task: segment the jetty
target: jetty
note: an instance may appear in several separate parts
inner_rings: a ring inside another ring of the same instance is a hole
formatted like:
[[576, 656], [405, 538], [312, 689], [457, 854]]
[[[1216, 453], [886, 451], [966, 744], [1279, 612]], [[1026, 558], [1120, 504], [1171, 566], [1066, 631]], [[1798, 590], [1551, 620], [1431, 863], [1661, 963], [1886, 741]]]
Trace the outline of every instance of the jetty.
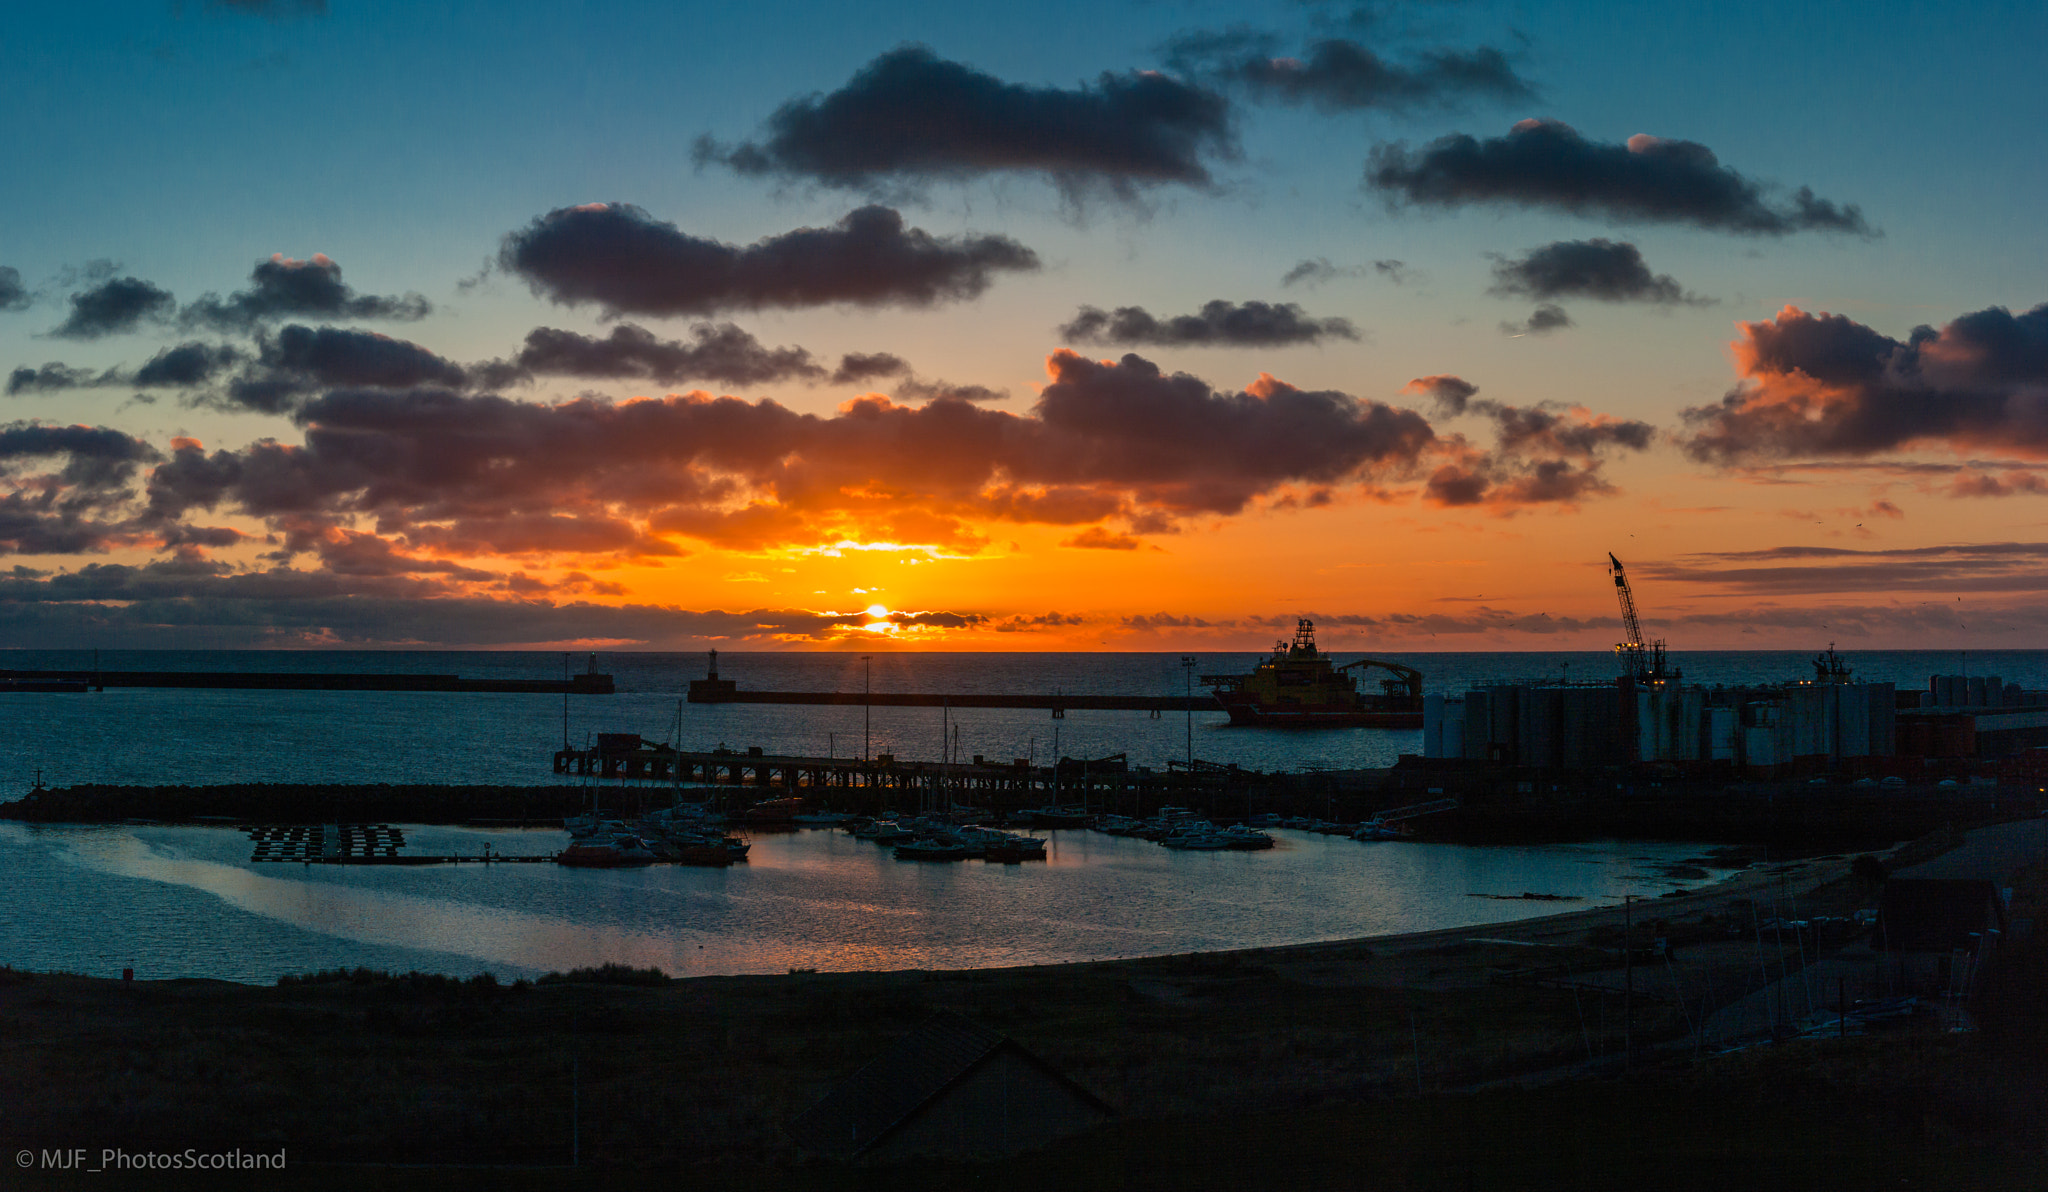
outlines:
[[712, 650], [707, 677], [688, 683], [687, 702], [702, 704], [774, 704], [941, 708], [1050, 709], [1055, 719], [1072, 710], [1147, 711], [1157, 715], [1163, 712], [1220, 711], [1221, 707], [1213, 694], [1165, 696], [1071, 693], [1060, 692], [1029, 694], [978, 693], [931, 693], [756, 690], [740, 690], [735, 680], [719, 678], [716, 651]]

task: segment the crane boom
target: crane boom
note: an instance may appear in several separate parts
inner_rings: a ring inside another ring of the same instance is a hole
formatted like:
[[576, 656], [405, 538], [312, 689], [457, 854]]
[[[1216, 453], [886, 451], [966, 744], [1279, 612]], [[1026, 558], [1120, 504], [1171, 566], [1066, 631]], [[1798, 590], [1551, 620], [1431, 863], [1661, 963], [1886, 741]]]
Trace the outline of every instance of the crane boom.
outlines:
[[1660, 685], [1679, 678], [1679, 672], [1666, 670], [1666, 643], [1662, 640], [1645, 642], [1632, 593], [1623, 566], [1615, 555], [1609, 552], [1610, 569], [1622, 615], [1626, 640], [1614, 646], [1624, 674], [1645, 685]]
[[1623, 619], [1626, 641], [1623, 645], [1633, 646], [1639, 649], [1643, 642], [1639, 620], [1632, 594], [1623, 566], [1615, 555], [1610, 552], [1610, 572], [1617, 592]]

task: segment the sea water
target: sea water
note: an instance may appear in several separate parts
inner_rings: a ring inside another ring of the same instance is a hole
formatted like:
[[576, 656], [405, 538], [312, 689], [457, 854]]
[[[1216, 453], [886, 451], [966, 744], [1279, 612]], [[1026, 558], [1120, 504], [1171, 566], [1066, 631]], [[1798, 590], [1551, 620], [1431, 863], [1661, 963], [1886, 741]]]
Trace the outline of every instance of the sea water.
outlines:
[[[514, 976], [613, 962], [693, 974], [1020, 965], [1285, 944], [1477, 925], [1657, 894], [1724, 875], [1697, 845], [1606, 842], [1523, 848], [1355, 841], [1282, 830], [1268, 852], [1192, 853], [1081, 830], [1053, 832], [1046, 863], [899, 863], [887, 851], [827, 830], [757, 837], [745, 865], [584, 872], [550, 865], [346, 867], [251, 863], [249, 838], [232, 828], [0, 824], [0, 867], [11, 887], [0, 907], [0, 963], [26, 968], [257, 980], [339, 965]], [[1233, 729], [1221, 715], [1006, 710], [683, 704], [680, 693], [705, 669], [699, 654], [604, 654], [596, 661], [620, 686], [614, 697], [148, 689], [0, 696], [0, 792], [83, 783], [373, 782], [552, 784], [551, 752], [600, 731], [625, 731], [692, 749], [759, 745], [772, 752], [938, 758], [950, 742], [958, 757], [1127, 757], [1134, 766], [1193, 756], [1264, 770], [1379, 767], [1420, 749], [1419, 731]], [[1185, 694], [1191, 674], [1176, 655], [842, 654], [721, 654], [720, 673], [747, 689]], [[415, 672], [479, 678], [559, 678], [564, 656], [538, 653], [106, 653], [106, 669]], [[1403, 655], [1442, 692], [1480, 683], [1605, 677], [1614, 661], [1601, 653]], [[1933, 673], [1993, 673], [2028, 687], [2048, 686], [2048, 652], [1851, 654], [1859, 677], [1919, 689]], [[567, 842], [562, 831], [407, 827], [408, 852], [548, 854]], [[1805, 654], [1762, 652], [1685, 655], [1687, 679], [1709, 683], [1779, 682], [1810, 675]], [[90, 667], [83, 652], [0, 652], [0, 668]], [[1199, 655], [1193, 675], [1248, 671], [1256, 655]]]

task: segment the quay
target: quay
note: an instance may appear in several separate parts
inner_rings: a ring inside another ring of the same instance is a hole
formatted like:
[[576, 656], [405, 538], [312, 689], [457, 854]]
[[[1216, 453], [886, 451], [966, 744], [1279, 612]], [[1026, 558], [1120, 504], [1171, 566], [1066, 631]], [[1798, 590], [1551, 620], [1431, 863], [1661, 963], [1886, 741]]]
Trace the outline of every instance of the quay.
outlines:
[[465, 679], [456, 675], [289, 672], [200, 672], [176, 671], [22, 670], [0, 669], [0, 683], [34, 690], [102, 690], [106, 688], [152, 688], [500, 693], [607, 695], [615, 693], [612, 675], [585, 672], [566, 679]]

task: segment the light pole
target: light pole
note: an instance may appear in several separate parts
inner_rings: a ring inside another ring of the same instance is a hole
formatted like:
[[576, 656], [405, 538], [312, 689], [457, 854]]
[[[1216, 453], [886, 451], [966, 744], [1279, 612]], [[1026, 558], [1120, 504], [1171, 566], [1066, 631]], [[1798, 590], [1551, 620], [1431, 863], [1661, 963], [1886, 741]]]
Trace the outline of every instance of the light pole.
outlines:
[[1186, 682], [1185, 686], [1187, 699], [1186, 716], [1187, 758], [1190, 771], [1192, 771], [1192, 683], [1195, 660], [1192, 656], [1184, 655], [1181, 660]]
[[869, 728], [870, 724], [871, 656], [864, 654], [861, 658], [864, 665], [864, 698], [863, 702], [864, 716], [863, 748], [862, 759], [864, 766], [869, 758], [870, 737]]

